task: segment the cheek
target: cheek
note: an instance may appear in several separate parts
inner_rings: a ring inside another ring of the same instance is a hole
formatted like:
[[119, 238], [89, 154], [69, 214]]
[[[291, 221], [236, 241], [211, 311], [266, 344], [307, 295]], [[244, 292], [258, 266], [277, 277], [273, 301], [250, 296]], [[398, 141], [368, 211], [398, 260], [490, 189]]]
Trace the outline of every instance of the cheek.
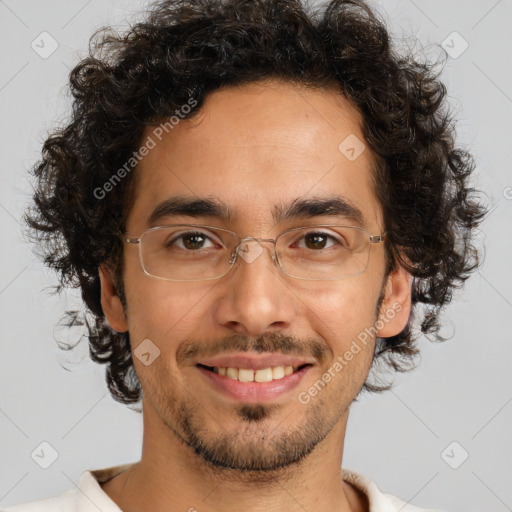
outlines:
[[130, 285], [126, 289], [127, 301], [129, 305], [128, 316], [128, 323], [130, 335], [134, 346], [147, 338], [153, 341], [161, 351], [168, 351], [173, 349], [171, 340], [180, 340], [189, 336], [192, 332], [197, 336], [201, 327], [205, 312], [204, 308], [209, 294], [214, 284], [209, 285], [189, 283], [175, 283], [158, 280], [143, 275], [129, 280]]
[[304, 312], [313, 331], [327, 342], [335, 356], [345, 352], [354, 340], [371, 327], [375, 325], [376, 319], [376, 306], [379, 298], [380, 288], [375, 286], [375, 280], [363, 275], [348, 280], [328, 283], [320, 288], [299, 294], [303, 299], [305, 305]]
[[203, 285], [201, 291], [189, 283], [183, 284], [160, 281], [143, 276], [138, 280], [130, 281], [130, 286], [126, 291], [129, 307], [128, 322], [134, 367], [143, 387], [150, 395], [165, 382], [165, 386], [171, 389], [179, 385], [178, 379], [179, 371], [175, 357], [176, 350], [180, 341], [201, 334], [201, 323], [205, 313], [201, 309], [205, 303], [204, 299], [210, 288]]
[[303, 302], [309, 306], [305, 310], [307, 321], [315, 336], [320, 336], [330, 349], [330, 354], [315, 375], [313, 385], [307, 389], [302, 389], [299, 401], [312, 399], [325, 385], [326, 394], [321, 393], [325, 404], [329, 403], [341, 414], [361, 389], [367, 378], [373, 360], [375, 340], [371, 330], [376, 324], [376, 307], [380, 289], [376, 289], [375, 284], [359, 275], [360, 279], [353, 279], [328, 285], [310, 294], [310, 300]]

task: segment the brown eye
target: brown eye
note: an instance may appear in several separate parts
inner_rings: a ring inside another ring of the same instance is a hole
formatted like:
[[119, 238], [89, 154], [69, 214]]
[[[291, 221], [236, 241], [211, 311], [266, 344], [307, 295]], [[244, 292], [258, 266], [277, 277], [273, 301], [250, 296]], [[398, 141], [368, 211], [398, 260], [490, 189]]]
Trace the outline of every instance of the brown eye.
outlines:
[[183, 241], [183, 245], [186, 249], [193, 250], [201, 249], [206, 239], [205, 235], [199, 234], [192, 234], [190, 235], [182, 236]]
[[332, 237], [322, 233], [310, 233], [305, 236], [305, 244], [308, 249], [321, 249], [325, 248], [328, 240], [327, 239]]
[[323, 249], [334, 249], [342, 247], [343, 245], [336, 237], [325, 232], [319, 231], [311, 231], [303, 235], [300, 238], [296, 243], [296, 247], [324, 253]]
[[173, 247], [189, 251], [198, 251], [198, 250], [211, 248], [213, 245], [212, 241], [209, 236], [201, 232], [186, 232], [172, 238], [166, 245], [167, 247], [171, 248]]

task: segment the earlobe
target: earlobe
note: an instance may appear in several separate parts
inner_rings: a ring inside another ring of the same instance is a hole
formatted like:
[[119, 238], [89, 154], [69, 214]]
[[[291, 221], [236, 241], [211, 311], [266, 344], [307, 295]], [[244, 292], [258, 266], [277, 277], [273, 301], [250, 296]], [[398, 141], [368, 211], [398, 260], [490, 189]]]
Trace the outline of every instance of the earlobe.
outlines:
[[378, 329], [377, 336], [385, 338], [394, 336], [402, 332], [406, 326], [410, 316], [411, 306], [412, 276], [402, 266], [398, 265], [388, 277], [384, 290], [384, 296], [379, 313], [379, 318], [377, 324]]
[[123, 306], [113, 281], [110, 270], [103, 266], [99, 266], [99, 272], [101, 287], [101, 304], [104, 313], [110, 326], [117, 332], [124, 332], [128, 331], [128, 328]]

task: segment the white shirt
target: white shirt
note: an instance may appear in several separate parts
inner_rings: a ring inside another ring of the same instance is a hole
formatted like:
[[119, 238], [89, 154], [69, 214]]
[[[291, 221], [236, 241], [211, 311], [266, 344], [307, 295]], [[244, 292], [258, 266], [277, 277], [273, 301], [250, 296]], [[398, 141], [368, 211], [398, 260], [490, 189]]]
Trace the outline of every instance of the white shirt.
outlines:
[[[31, 502], [7, 508], [3, 512], [122, 512], [113, 500], [102, 490], [100, 483], [105, 482], [129, 468], [133, 464], [125, 464], [103, 469], [85, 471], [80, 477], [77, 488], [67, 491], [60, 495], [55, 497]], [[411, 505], [390, 494], [383, 494], [374, 482], [364, 475], [342, 468], [343, 479], [358, 488], [368, 497], [370, 512], [436, 512]]]

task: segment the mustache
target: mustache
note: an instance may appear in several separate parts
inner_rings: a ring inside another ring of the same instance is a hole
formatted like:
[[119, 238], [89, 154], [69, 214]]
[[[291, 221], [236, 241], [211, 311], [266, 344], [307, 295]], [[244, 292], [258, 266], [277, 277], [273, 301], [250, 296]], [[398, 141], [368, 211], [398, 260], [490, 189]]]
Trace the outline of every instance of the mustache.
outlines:
[[329, 347], [326, 343], [315, 338], [300, 338], [292, 336], [288, 336], [281, 333], [271, 333], [271, 334], [253, 337], [237, 334], [232, 335], [217, 341], [205, 342], [198, 342], [189, 338], [181, 342], [178, 347], [176, 353], [176, 359], [179, 366], [183, 365], [189, 360], [200, 357], [210, 357], [227, 352], [254, 352], [261, 353], [265, 352], [297, 355], [298, 356], [310, 356], [316, 359], [320, 364], [324, 362], [331, 351]]

